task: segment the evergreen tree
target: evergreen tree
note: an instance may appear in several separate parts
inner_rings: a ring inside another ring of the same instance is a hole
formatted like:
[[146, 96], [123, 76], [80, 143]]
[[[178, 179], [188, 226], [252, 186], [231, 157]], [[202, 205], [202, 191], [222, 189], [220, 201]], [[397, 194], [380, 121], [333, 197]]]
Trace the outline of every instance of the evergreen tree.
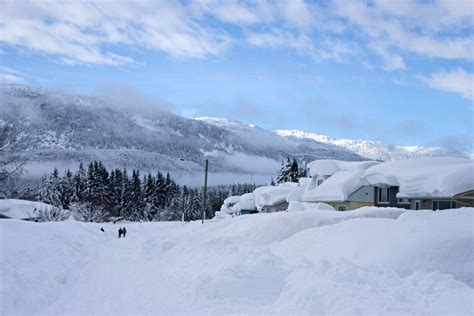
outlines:
[[302, 169], [300, 169], [296, 160], [296, 159], [291, 160], [288, 156], [286, 163], [282, 163], [282, 166], [277, 176], [276, 183], [279, 184], [287, 182], [298, 182], [298, 180], [302, 177], [306, 175], [306, 171]]
[[61, 207], [61, 199], [60, 184], [59, 173], [56, 167], [53, 172], [50, 176], [43, 176], [41, 184], [39, 188], [39, 194], [40, 200], [46, 203], [56, 207]]
[[144, 211], [144, 201], [142, 193], [142, 187], [139, 172], [138, 170], [133, 170], [132, 174], [132, 178], [130, 184], [130, 203], [127, 214], [125, 214], [126, 218], [135, 221], [145, 220]]
[[70, 204], [73, 202], [74, 196], [74, 181], [72, 172], [68, 169], [62, 179], [60, 179], [60, 185], [59, 183], [60, 191], [60, 197], [61, 205], [63, 209], [69, 209]]
[[86, 189], [87, 175], [82, 162], [81, 162], [79, 166], [79, 168], [77, 172], [74, 176], [74, 192], [73, 201], [76, 202], [80, 202], [84, 201], [84, 196]]

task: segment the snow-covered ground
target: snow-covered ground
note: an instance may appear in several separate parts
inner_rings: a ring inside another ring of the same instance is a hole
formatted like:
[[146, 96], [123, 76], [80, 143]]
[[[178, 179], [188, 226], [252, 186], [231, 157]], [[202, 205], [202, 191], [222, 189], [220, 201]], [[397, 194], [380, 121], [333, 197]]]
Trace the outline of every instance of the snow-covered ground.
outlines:
[[[407, 211], [396, 209], [365, 208], [349, 212], [319, 211], [286, 212], [243, 216], [200, 223], [121, 223], [129, 231], [125, 240], [116, 237], [118, 225], [85, 223], [72, 221], [57, 223], [35, 223], [16, 220], [0, 220], [0, 315], [69, 315], [214, 314], [283, 314], [287, 315], [316, 314], [436, 314], [469, 315], [474, 309], [474, 229], [473, 208], [441, 211]], [[107, 233], [99, 231], [103, 226]]]

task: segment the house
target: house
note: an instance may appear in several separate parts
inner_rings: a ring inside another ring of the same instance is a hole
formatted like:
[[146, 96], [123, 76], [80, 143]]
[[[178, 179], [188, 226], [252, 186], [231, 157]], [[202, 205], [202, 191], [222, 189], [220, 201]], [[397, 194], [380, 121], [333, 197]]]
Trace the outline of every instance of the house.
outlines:
[[364, 171], [356, 170], [354, 171], [340, 171], [331, 176], [321, 184], [313, 188], [309, 185], [305, 191], [301, 194], [300, 201], [303, 202], [310, 202], [315, 203], [322, 202], [330, 205], [337, 210], [342, 211], [350, 210], [361, 207], [373, 205], [374, 198], [373, 196], [374, 190], [372, 186], [364, 185], [360, 178]]
[[416, 210], [423, 209], [441, 210], [466, 206], [474, 207], [474, 161], [462, 158], [442, 157], [425, 157], [381, 163], [366, 170], [362, 176], [363, 182], [374, 187], [374, 205], [382, 207], [386, 206], [403, 208]]
[[379, 163], [372, 161], [349, 162], [334, 160], [324, 159], [313, 161], [308, 165], [312, 178], [303, 178], [298, 188], [287, 197], [288, 202], [295, 201], [306, 203], [317, 203], [322, 202], [330, 205], [336, 209], [342, 211], [349, 210], [365, 206], [369, 206], [373, 205], [374, 197], [374, 186], [366, 185], [361, 181], [361, 176], [366, 169]]

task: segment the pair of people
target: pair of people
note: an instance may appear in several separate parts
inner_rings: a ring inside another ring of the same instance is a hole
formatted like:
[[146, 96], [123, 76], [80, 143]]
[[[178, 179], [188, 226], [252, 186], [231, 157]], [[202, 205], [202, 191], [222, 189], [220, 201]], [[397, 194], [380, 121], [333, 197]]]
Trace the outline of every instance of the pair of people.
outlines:
[[123, 235], [124, 239], [126, 236], [127, 229], [126, 231], [125, 227], [121, 228], [119, 228], [118, 232], [118, 236], [120, 239]]

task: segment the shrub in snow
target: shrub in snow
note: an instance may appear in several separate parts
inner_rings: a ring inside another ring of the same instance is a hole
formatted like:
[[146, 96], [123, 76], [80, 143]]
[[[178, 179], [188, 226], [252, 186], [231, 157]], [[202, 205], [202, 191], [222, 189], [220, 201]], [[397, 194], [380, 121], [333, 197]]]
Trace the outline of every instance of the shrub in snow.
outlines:
[[103, 222], [107, 220], [108, 214], [104, 207], [98, 205], [94, 205], [90, 203], [73, 203], [70, 207], [71, 211], [79, 215], [82, 220], [86, 222]]
[[44, 222], [57, 221], [63, 221], [69, 218], [70, 212], [61, 208], [62, 207], [52, 206], [47, 206], [49, 207], [36, 208], [33, 212], [37, 215], [38, 221]]

